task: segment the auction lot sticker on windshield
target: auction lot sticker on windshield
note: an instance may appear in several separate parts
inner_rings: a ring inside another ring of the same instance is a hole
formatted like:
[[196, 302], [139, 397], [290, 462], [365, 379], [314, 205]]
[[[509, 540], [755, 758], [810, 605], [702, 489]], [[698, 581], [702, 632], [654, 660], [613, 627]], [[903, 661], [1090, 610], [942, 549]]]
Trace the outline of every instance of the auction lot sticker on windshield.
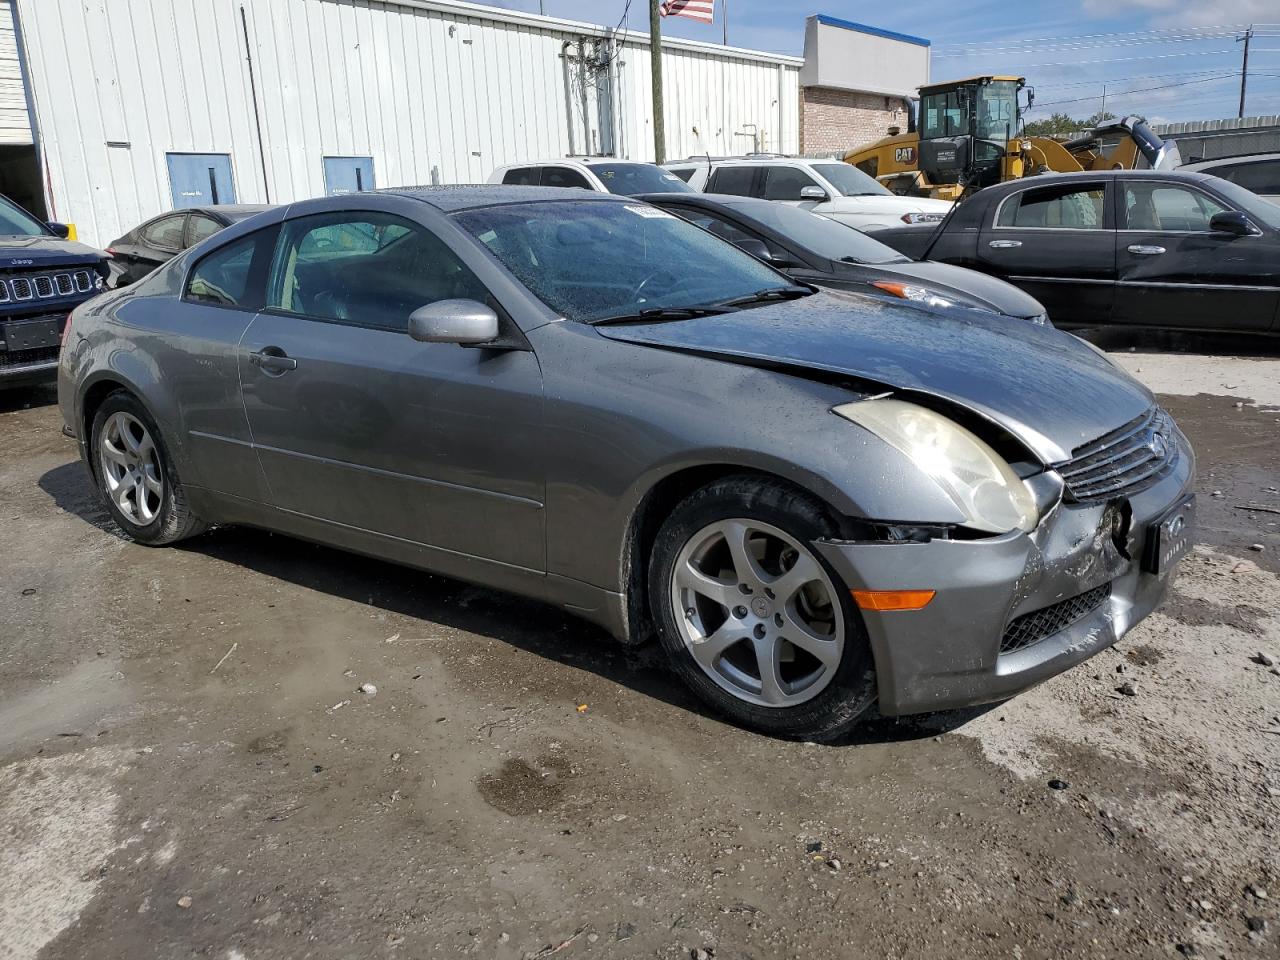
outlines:
[[625, 209], [640, 216], [648, 218], [674, 218], [673, 215], [654, 207], [630, 205], [626, 205]]

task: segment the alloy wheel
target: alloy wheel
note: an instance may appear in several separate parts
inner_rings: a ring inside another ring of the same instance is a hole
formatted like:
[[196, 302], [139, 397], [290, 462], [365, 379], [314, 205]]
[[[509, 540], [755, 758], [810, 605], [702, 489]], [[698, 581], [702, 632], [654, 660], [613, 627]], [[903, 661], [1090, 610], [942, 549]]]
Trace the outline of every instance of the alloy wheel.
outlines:
[[784, 531], [763, 522], [737, 518], [718, 521], [701, 529], [683, 546], [672, 572], [671, 603], [686, 648], [706, 675], [727, 692], [749, 703], [775, 708], [796, 706], [813, 698], [831, 682], [842, 660], [846, 632], [843, 611], [830, 576], [809, 549]]
[[163, 477], [154, 440], [142, 422], [130, 414], [122, 411], [113, 414], [105, 421], [99, 436], [99, 461], [107, 495], [125, 518], [138, 526], [146, 526], [157, 518], [163, 502]]

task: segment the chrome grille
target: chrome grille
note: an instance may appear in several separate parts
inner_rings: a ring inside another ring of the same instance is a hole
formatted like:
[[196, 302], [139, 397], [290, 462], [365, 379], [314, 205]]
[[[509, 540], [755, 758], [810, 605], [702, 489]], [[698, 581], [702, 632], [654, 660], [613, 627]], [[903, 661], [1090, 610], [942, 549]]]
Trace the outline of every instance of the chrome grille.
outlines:
[[72, 296], [76, 294], [87, 294], [95, 291], [94, 273], [86, 269], [52, 272], [29, 272], [17, 274], [0, 274], [0, 303]]
[[1039, 610], [1017, 617], [1008, 624], [1002, 638], [1000, 649], [1001, 654], [1011, 653], [1033, 645], [1063, 630], [1095, 611], [1111, 596], [1111, 584], [1107, 583], [1076, 596]]
[[1172, 469], [1179, 456], [1179, 442], [1177, 428], [1167, 413], [1154, 405], [1143, 415], [1098, 439], [1075, 449], [1072, 459], [1053, 465], [1065, 482], [1068, 499], [1084, 503], [1104, 502], [1135, 494], [1151, 486]]

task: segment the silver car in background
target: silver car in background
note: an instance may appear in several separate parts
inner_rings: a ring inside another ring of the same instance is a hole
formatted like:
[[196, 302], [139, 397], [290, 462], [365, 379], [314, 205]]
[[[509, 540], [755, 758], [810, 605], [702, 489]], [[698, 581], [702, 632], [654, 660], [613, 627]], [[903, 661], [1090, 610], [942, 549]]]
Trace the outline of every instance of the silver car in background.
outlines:
[[114, 519], [138, 543], [161, 545], [199, 534], [210, 523], [255, 525], [541, 599], [593, 621], [626, 644], [657, 636], [676, 671], [702, 699], [735, 721], [782, 737], [836, 737], [878, 699], [882, 714], [907, 714], [1001, 699], [1094, 655], [1156, 607], [1192, 534], [1194, 456], [1181, 432], [1145, 389], [1085, 343], [1050, 328], [972, 310], [934, 309], [802, 286], [709, 233], [640, 201], [577, 190], [492, 186], [361, 193], [282, 206], [225, 229], [133, 286], [95, 299], [73, 313], [58, 378], [61, 412]]

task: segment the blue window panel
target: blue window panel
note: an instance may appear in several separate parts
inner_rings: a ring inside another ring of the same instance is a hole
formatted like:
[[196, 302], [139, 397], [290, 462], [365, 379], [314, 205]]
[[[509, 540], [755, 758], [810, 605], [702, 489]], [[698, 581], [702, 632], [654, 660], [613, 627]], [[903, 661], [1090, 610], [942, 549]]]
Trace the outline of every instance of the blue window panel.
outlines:
[[236, 198], [230, 156], [226, 154], [208, 154], [168, 153], [167, 159], [172, 195], [172, 202], [175, 209], [216, 204], [236, 203]]
[[326, 196], [334, 196], [375, 189], [373, 162], [371, 157], [331, 157], [323, 158]]

